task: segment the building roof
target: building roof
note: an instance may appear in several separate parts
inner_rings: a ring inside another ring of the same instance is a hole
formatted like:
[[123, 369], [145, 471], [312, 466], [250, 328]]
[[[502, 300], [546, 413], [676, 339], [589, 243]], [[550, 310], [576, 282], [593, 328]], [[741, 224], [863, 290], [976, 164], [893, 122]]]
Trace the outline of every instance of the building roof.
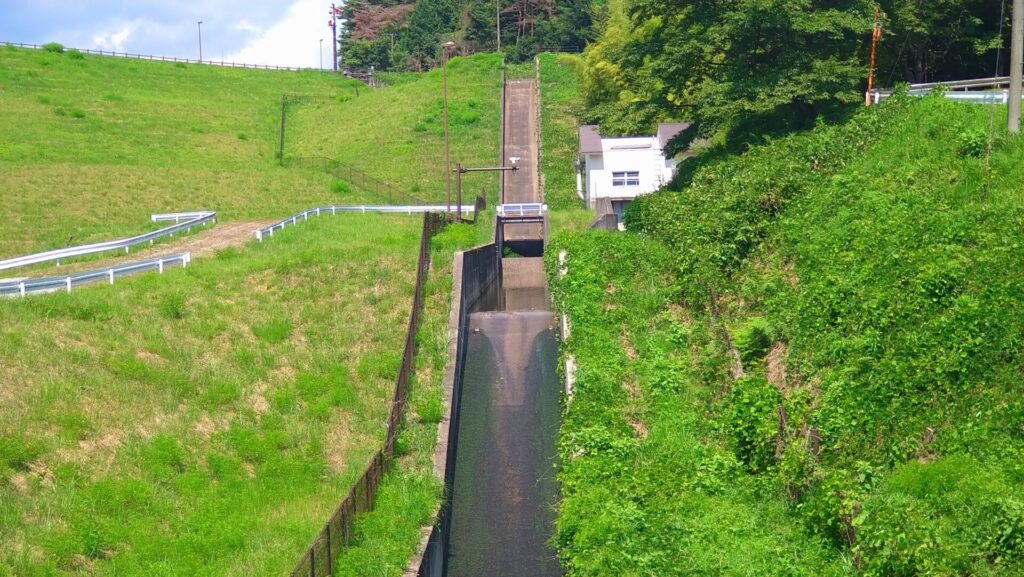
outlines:
[[[579, 128], [579, 148], [581, 154], [594, 153], [602, 153], [602, 138], [599, 133], [597, 125], [581, 125]], [[656, 137], [658, 141], [660, 149], [664, 149], [667, 143], [674, 137], [691, 126], [691, 123], [662, 123], [658, 125]], [[645, 148], [635, 145], [629, 146], [617, 146], [612, 148]]]
[[678, 134], [691, 126], [691, 123], [663, 123], [658, 126], [657, 136], [659, 141], [660, 148], [664, 149], [667, 143]]
[[595, 125], [581, 125], [579, 128], [579, 141], [580, 153], [584, 154], [589, 153], [598, 153], [602, 152], [602, 147], [601, 138], [598, 132], [598, 127]]

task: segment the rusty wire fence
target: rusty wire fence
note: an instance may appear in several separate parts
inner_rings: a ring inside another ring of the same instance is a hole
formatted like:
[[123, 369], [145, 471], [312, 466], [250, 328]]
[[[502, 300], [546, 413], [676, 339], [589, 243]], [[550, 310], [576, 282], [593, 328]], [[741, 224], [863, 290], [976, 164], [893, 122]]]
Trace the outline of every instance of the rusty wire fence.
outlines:
[[342, 548], [347, 547], [351, 541], [353, 525], [356, 516], [372, 510], [378, 487], [385, 474], [391, 469], [397, 435], [404, 416], [409, 382], [414, 370], [414, 362], [416, 351], [416, 335], [420, 322], [424, 298], [424, 287], [430, 263], [430, 240], [442, 227], [445, 217], [439, 214], [429, 213], [424, 215], [416, 276], [414, 297], [404, 347], [401, 366], [397, 378], [389, 417], [386, 437], [382, 448], [374, 454], [363, 473], [328, 520], [291, 573], [291, 577], [326, 577], [334, 574], [334, 563]]

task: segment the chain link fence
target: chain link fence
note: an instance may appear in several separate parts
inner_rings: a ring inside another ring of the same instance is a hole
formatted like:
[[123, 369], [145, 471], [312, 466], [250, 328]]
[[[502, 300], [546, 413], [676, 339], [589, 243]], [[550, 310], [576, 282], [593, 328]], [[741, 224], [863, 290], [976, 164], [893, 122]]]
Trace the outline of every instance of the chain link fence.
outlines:
[[414, 297], [404, 347], [401, 366], [397, 377], [384, 445], [371, 459], [363, 473], [345, 497], [299, 561], [290, 577], [326, 577], [334, 574], [334, 563], [341, 549], [349, 545], [355, 517], [373, 509], [374, 499], [380, 482], [393, 465], [395, 442], [405, 411], [409, 381], [413, 373], [416, 350], [416, 335], [420, 322], [424, 298], [424, 287], [430, 263], [430, 240], [442, 227], [445, 219], [443, 215], [428, 212], [424, 217], [420, 243]]

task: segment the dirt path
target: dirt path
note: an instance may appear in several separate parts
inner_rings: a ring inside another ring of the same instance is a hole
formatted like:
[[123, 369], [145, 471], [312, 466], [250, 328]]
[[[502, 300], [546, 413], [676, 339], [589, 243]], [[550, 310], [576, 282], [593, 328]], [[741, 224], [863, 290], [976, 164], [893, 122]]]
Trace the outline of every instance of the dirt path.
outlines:
[[59, 267], [49, 266], [27, 271], [21, 275], [12, 274], [10, 280], [19, 280], [26, 278], [48, 277], [99, 269], [114, 265], [190, 252], [193, 259], [209, 256], [225, 248], [242, 245], [255, 238], [255, 230], [278, 221], [276, 220], [263, 220], [223, 223], [217, 223], [211, 227], [201, 228], [187, 236], [161, 240], [157, 244], [115, 256], [105, 256], [99, 259], [68, 263]]

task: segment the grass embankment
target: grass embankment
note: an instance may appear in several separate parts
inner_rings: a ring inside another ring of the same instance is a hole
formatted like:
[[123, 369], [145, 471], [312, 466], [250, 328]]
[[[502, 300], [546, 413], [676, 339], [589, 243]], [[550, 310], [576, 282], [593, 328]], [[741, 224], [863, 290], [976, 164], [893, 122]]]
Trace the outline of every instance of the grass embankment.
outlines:
[[585, 211], [583, 202], [576, 193], [576, 169], [579, 116], [583, 105], [579, 84], [576, 56], [547, 53], [538, 55], [540, 79], [540, 89], [541, 151], [545, 200], [550, 210], [574, 215], [563, 215], [561, 219], [574, 223], [592, 220], [592, 211]]
[[21, 49], [0, 46], [0, 195], [4, 200], [5, 225], [0, 231], [0, 258], [79, 243], [113, 238], [146, 230], [150, 213], [198, 209], [216, 209], [224, 220], [278, 217], [319, 203], [364, 201], [374, 198], [349, 187], [339, 186], [332, 178], [313, 169], [284, 169], [275, 162], [282, 93], [351, 94], [355, 81], [317, 72], [288, 72], [234, 69]]
[[[562, 431], [564, 501], [559, 522], [560, 550], [572, 575], [701, 573], [732, 575], [1017, 575], [1024, 571], [1024, 410], [1019, 379], [1024, 363], [1019, 346], [1024, 336], [1024, 217], [1020, 189], [1024, 141], [998, 137], [989, 162], [984, 158], [989, 109], [935, 99], [895, 100], [856, 115], [848, 123], [790, 137], [700, 169], [687, 189], [645, 197], [628, 214], [629, 226], [647, 234], [562, 236], [553, 247], [569, 250], [569, 276], [552, 282], [559, 306], [572, 318], [573, 334], [565, 349], [576, 353], [580, 379]], [[747, 375], [734, 381], [723, 329], [729, 330]]]
[[[382, 442], [411, 300], [421, 219], [405, 216], [343, 215], [319, 218], [278, 232], [270, 242], [224, 251], [184, 269], [123, 279], [115, 285], [0, 302], [0, 396], [4, 409], [0, 437], [0, 575], [285, 575], [291, 568]], [[437, 393], [413, 400], [417, 413], [436, 420]]]
[[478, 237], [485, 234], [487, 243], [491, 238], [486, 226], [480, 223], [475, 226], [455, 224], [449, 226], [433, 238], [431, 246], [431, 268], [425, 288], [424, 312], [419, 330], [415, 377], [411, 386], [409, 410], [398, 443], [399, 458], [397, 470], [386, 478], [377, 497], [375, 510], [357, 519], [354, 534], [354, 545], [342, 551], [336, 566], [336, 574], [340, 576], [376, 577], [383, 575], [401, 575], [419, 542], [420, 528], [427, 524], [438, 505], [442, 495], [441, 484], [434, 476], [432, 459], [437, 435], [437, 424], [443, 416], [443, 377], [448, 358], [448, 323], [452, 297], [452, 275], [453, 253], [482, 243]]
[[[359, 98], [340, 98], [297, 104], [289, 109], [285, 156], [309, 156], [326, 155], [431, 202], [445, 202], [444, 132], [441, 71], [436, 69], [423, 74], [386, 75], [387, 88], [362, 93]], [[450, 156], [452, 169], [459, 161], [465, 166], [495, 166], [499, 157], [501, 56], [497, 54], [479, 54], [468, 58], [452, 58], [447, 68]], [[497, 178], [493, 172], [463, 175], [463, 201], [471, 204], [477, 195], [485, 195], [491, 205], [496, 197]], [[454, 177], [452, 183], [453, 203], [455, 195]]]

